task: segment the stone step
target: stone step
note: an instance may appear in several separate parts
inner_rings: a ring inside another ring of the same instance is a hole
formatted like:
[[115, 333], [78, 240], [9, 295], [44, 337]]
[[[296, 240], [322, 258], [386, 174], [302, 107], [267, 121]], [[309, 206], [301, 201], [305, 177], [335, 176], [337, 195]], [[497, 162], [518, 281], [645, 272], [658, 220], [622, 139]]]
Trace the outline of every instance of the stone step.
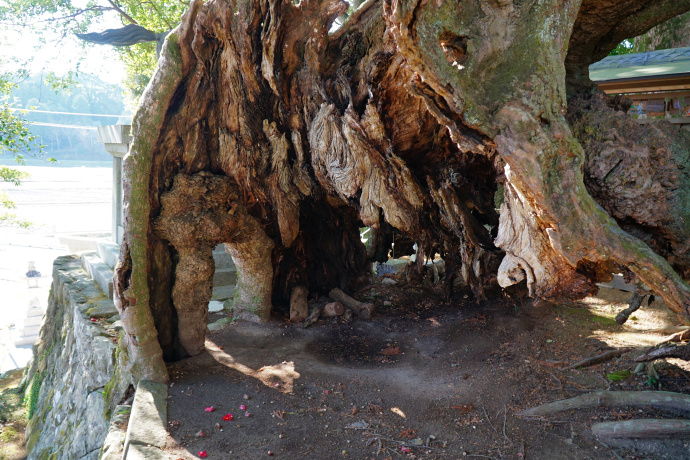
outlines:
[[213, 255], [216, 269], [220, 269], [236, 267], [235, 266], [231, 256], [225, 251], [223, 243], [214, 248]]
[[214, 287], [212, 293], [212, 299], [215, 300], [222, 301], [233, 298], [233, 296], [235, 285], [230, 285], [228, 286], [224, 286]]
[[237, 281], [237, 271], [234, 267], [232, 268], [216, 269], [214, 274], [213, 281], [213, 286], [222, 286], [235, 285]]
[[24, 336], [19, 338], [14, 342], [15, 346], [20, 347], [20, 346], [33, 345], [35, 341], [40, 337], [36, 334], [37, 335], [29, 336]]
[[32, 326], [25, 326], [19, 330], [19, 333], [20, 337], [25, 337], [38, 336], [38, 335], [40, 331], [40, 325]]
[[113, 298], [113, 279], [114, 271], [98, 256], [96, 252], [90, 251], [92, 252], [83, 252], [81, 255], [81, 262], [84, 269], [92, 278], [104, 293], [111, 299]]
[[42, 324], [43, 316], [30, 316], [32, 317], [28, 317], [24, 318], [22, 322], [25, 327], [32, 326], [39, 326]]
[[111, 241], [104, 240], [100, 240], [97, 244], [97, 253], [100, 258], [110, 267], [114, 269], [118, 261], [119, 257], [119, 252], [120, 248], [119, 245]]

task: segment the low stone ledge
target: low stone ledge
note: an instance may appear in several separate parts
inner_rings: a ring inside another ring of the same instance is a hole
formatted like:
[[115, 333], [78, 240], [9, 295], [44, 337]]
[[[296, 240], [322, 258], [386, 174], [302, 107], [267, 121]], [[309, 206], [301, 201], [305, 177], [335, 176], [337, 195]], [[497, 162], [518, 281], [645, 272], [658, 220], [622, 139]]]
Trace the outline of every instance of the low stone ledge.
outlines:
[[156, 458], [151, 456], [138, 457], [139, 453], [150, 451], [143, 447], [163, 448], [166, 444], [167, 433], [166, 429], [167, 415], [167, 385], [143, 380], [137, 386], [125, 440], [123, 460], [129, 460], [143, 458]]
[[34, 348], [34, 356], [24, 378], [30, 415], [26, 431], [28, 460], [47, 458], [58, 460], [97, 460], [104, 441], [109, 432], [111, 409], [122, 400], [131, 382], [128, 375], [117, 373], [117, 361], [126, 358], [116, 346], [114, 333], [110, 333], [98, 322], [87, 316], [87, 310], [97, 306], [112, 309], [112, 301], [107, 300], [103, 292], [82, 268], [80, 256], [64, 256], [56, 259], [53, 266], [53, 282], [40, 337]]
[[114, 273], [113, 269], [106, 264], [95, 252], [83, 252], [81, 256], [82, 265], [84, 269], [91, 277], [109, 299], [113, 299], [113, 279]]
[[110, 426], [108, 432], [101, 450], [101, 455], [100, 460], [122, 460], [124, 445], [126, 434], [126, 427], [128, 424], [132, 407], [129, 405], [117, 405], [110, 420]]

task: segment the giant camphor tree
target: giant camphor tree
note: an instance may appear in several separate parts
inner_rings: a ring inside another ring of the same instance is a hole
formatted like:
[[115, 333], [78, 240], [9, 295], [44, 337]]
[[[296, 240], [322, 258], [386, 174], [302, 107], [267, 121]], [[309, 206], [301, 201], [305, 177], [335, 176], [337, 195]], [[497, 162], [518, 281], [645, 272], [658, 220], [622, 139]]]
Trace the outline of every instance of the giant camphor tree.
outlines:
[[[690, 10], [690, 0], [367, 0], [337, 30], [331, 25], [349, 6], [341, 0], [195, 0], [164, 45], [158, 67], [142, 98], [133, 123], [133, 142], [125, 164], [126, 229], [115, 280], [116, 302], [126, 331], [120, 343], [134, 378], [168, 379], [163, 360], [202, 352], [213, 270], [212, 247], [224, 242], [240, 271], [233, 314], [248, 319], [268, 320], [272, 305], [285, 302], [296, 285], [323, 294], [335, 287], [345, 289], [375, 260], [385, 260], [392, 237], [419, 244], [418, 263], [438, 252], [446, 259], [449, 286], [455, 274], [479, 299], [502, 287], [523, 283], [531, 297], [544, 300], [577, 299], [596, 291], [595, 284], [620, 271], [634, 275], [686, 321], [690, 312], [690, 242], [690, 164], [687, 134], [664, 124], [639, 126], [625, 114], [626, 99], [608, 99], [588, 78], [588, 66], [605, 56], [625, 38], [636, 36], [667, 19]], [[367, 250], [360, 241], [359, 227], [374, 228], [372, 245]]]

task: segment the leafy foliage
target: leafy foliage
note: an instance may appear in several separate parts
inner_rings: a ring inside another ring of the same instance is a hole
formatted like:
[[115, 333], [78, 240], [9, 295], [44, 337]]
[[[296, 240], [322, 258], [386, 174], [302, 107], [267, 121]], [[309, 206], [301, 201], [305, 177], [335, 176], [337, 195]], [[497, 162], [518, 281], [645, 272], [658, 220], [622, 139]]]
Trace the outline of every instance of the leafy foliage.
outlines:
[[[10, 153], [19, 164], [23, 163], [23, 153], [41, 149], [35, 142], [36, 136], [32, 135], [21, 117], [16, 116], [10, 101], [10, 92], [16, 85], [10, 80], [11, 76], [3, 73], [0, 77], [0, 154]], [[24, 227], [30, 226], [29, 222], [17, 218], [15, 214], [9, 211], [15, 208], [15, 204], [4, 192], [0, 192], [0, 225], [18, 225]], [[0, 169], [0, 180], [18, 185], [29, 175], [25, 173], [2, 165]]]
[[[123, 0], [119, 1], [99, 0], [90, 0], [86, 3], [78, 0], [14, 0], [10, 2], [0, 2], [0, 23], [16, 27], [27, 28], [40, 35], [44, 35], [44, 30], [48, 27], [65, 37], [75, 33], [103, 30], [99, 23], [105, 15], [119, 16], [123, 24], [138, 24], [154, 32], [162, 32], [176, 28], [181, 16], [189, 8], [189, 2], [184, 0]], [[138, 98], [152, 74], [157, 62], [154, 43], [147, 43], [126, 47], [116, 49], [129, 69], [126, 84], [133, 97]]]
[[622, 42], [614, 49], [609, 53], [610, 56], [621, 55], [633, 53], [633, 44], [632, 40], [627, 39]]

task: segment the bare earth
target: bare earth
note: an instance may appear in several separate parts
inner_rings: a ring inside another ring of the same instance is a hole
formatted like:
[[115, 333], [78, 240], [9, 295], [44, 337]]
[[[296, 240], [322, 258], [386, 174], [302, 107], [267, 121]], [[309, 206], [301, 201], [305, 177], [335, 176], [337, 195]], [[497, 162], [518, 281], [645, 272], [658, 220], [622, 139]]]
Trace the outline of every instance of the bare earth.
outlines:
[[[539, 310], [525, 302], [505, 300], [477, 306], [460, 297], [445, 305], [431, 289], [407, 291], [376, 284], [358, 297], [376, 299], [378, 311], [373, 320], [345, 324], [338, 320], [322, 319], [309, 329], [279, 320], [260, 325], [236, 321], [222, 331], [208, 333], [206, 353], [170, 365], [169, 436], [168, 450], [171, 459], [197, 459], [203, 450], [209, 459], [243, 458], [378, 459], [416, 458], [433, 459], [484, 458], [507, 459], [548, 459], [683, 458], [676, 453], [645, 455], [599, 443], [589, 430], [593, 422], [664, 416], [635, 409], [602, 409], [565, 412], [542, 420], [525, 420], [515, 414], [528, 407], [597, 390], [659, 389], [646, 375], [634, 376], [612, 383], [605, 375], [636, 368], [628, 356], [582, 370], [562, 370], [568, 365], [612, 347], [652, 345], [668, 335], [674, 318], [660, 302], [636, 312], [623, 328], [612, 321], [630, 293], [602, 288], [599, 297]], [[672, 364], [659, 372], [660, 390], [690, 393], [690, 367], [682, 361], [670, 360]], [[667, 328], [655, 334], [643, 331]], [[392, 306], [384, 307], [383, 300], [391, 300]], [[222, 317], [212, 314], [209, 323]], [[222, 420], [230, 412], [233, 420]]]

